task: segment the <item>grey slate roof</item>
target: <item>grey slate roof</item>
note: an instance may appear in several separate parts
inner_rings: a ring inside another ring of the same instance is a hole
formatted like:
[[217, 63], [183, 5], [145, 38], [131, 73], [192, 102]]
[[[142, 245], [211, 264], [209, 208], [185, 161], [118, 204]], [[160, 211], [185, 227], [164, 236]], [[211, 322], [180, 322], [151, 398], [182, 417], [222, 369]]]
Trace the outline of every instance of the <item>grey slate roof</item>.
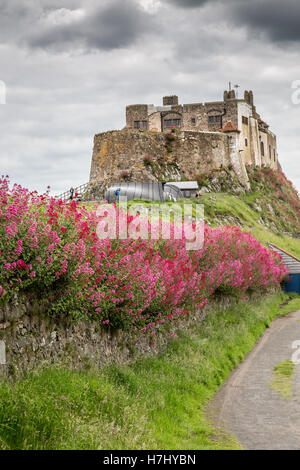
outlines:
[[268, 246], [281, 255], [282, 258], [285, 265], [289, 270], [290, 274], [299, 274], [300, 272], [300, 260], [294, 256], [288, 253], [279, 247], [273, 244], [269, 243]]

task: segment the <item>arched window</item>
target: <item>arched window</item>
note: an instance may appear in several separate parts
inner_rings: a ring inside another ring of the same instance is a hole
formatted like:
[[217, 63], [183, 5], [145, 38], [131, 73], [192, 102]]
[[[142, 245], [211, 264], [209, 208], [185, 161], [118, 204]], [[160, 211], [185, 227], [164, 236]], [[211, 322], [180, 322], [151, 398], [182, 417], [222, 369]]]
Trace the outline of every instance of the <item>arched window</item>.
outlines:
[[163, 114], [163, 129], [170, 128], [180, 128], [182, 124], [181, 115], [180, 113], [174, 112], [168, 112], [170, 113]]

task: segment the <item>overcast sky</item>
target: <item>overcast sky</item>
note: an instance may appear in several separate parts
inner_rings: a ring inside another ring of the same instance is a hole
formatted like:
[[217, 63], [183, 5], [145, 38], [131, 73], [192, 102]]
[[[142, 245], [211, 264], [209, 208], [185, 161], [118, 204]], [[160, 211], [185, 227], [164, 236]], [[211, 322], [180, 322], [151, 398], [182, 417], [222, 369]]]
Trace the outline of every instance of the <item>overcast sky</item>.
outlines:
[[[159, 0], [0, 0], [0, 79], [6, 84], [6, 105], [0, 103], [0, 173], [9, 174], [12, 180], [32, 189], [45, 190], [48, 183], [55, 194], [88, 181], [92, 153], [94, 133], [121, 128], [125, 125], [125, 108], [127, 104], [144, 103], [161, 104], [162, 95], [177, 94], [181, 103], [221, 100], [229, 81], [241, 85], [241, 90], [252, 89], [258, 111], [277, 135], [280, 161], [286, 174], [300, 191], [300, 169], [299, 160], [300, 138], [299, 128], [300, 104], [292, 101], [292, 83], [300, 78], [300, 0]], [[3, 101], [3, 88], [0, 83], [0, 102]]]

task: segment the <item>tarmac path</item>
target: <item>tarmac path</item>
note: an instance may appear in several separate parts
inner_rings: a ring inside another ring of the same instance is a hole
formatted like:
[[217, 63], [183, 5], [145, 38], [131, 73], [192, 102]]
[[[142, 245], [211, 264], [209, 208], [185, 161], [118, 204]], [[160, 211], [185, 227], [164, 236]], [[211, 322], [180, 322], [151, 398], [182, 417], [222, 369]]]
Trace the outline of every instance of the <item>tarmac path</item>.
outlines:
[[[211, 402], [209, 409], [214, 416], [213, 420], [220, 427], [235, 435], [245, 449], [253, 450], [262, 449], [277, 450], [300, 449], [300, 309], [298, 311], [275, 320], [248, 356], [232, 373]], [[295, 364], [292, 376], [286, 379], [290, 382], [290, 389], [291, 393], [289, 397], [283, 396], [278, 389], [272, 388], [270, 384], [274, 379], [274, 367], [280, 363], [289, 360]]]

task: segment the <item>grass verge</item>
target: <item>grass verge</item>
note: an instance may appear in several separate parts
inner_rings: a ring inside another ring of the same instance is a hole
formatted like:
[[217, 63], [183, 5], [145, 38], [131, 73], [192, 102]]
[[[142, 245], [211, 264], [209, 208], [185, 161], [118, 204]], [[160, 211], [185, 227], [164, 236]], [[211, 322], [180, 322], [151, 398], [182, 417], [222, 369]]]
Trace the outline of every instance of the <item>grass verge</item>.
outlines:
[[282, 398], [287, 400], [292, 398], [293, 393], [292, 386], [292, 381], [295, 365], [291, 360], [287, 360], [277, 364], [274, 368], [272, 380], [270, 384], [270, 387], [275, 390], [280, 394]]
[[[127, 365], [115, 365], [96, 371], [81, 372], [63, 369], [58, 366], [30, 373], [18, 381], [0, 382], [0, 449], [221, 449], [235, 449], [240, 447], [229, 435], [219, 439], [216, 431], [205, 416], [205, 406], [228, 375], [253, 347], [257, 340], [279, 312], [278, 307], [288, 297], [280, 292], [254, 301], [240, 301], [227, 308], [213, 307], [204, 322], [178, 334], [161, 354], [155, 357], [142, 358]], [[288, 303], [284, 308], [284, 313], [290, 312]]]

